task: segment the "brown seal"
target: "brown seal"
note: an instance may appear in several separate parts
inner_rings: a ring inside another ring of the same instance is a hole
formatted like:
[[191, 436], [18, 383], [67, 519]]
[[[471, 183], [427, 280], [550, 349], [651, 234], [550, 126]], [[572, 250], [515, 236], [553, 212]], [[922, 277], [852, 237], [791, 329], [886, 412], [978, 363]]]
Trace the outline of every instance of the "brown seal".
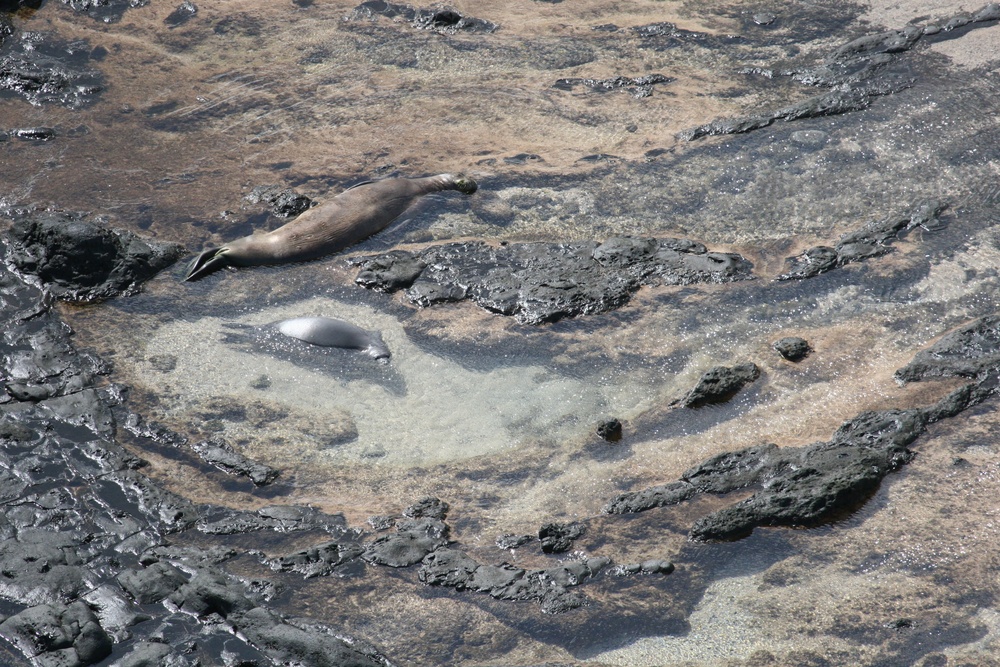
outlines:
[[474, 180], [463, 175], [443, 174], [424, 178], [398, 178], [357, 184], [318, 207], [306, 211], [294, 220], [271, 232], [251, 235], [203, 252], [190, 263], [185, 280], [195, 281], [226, 266], [253, 266], [286, 263], [316, 259], [347, 248], [384, 229], [423, 195], [444, 190], [457, 190], [465, 194], [473, 194], [478, 186]]

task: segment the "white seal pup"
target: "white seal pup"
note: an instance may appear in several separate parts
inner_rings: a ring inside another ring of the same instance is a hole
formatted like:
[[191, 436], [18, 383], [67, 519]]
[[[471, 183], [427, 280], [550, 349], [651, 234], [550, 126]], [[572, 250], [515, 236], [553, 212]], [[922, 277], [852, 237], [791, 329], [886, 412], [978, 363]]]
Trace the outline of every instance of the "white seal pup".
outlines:
[[350, 323], [336, 319], [324, 317], [300, 317], [279, 322], [274, 325], [281, 334], [315, 345], [362, 350], [375, 359], [387, 359], [392, 356], [379, 331], [370, 332]]

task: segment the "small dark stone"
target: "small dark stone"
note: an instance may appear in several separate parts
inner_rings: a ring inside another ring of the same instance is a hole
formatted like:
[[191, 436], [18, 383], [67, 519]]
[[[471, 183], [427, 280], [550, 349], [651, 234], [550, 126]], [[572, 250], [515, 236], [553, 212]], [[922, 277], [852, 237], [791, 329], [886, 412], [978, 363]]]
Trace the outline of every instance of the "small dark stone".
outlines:
[[733, 367], [716, 366], [710, 369], [703, 374], [698, 383], [681, 402], [684, 407], [696, 408], [728, 401], [741, 389], [747, 384], [756, 380], [760, 374], [759, 368], [750, 361]]
[[770, 25], [777, 19], [776, 15], [770, 12], [758, 12], [752, 15], [753, 22], [758, 25]]
[[437, 498], [429, 497], [421, 500], [403, 510], [403, 515], [412, 518], [431, 518], [441, 520], [445, 518], [450, 507], [447, 503]]
[[197, 14], [198, 10], [197, 6], [189, 0], [184, 0], [163, 22], [171, 29], [179, 26], [185, 23], [191, 19]]
[[601, 423], [597, 426], [596, 431], [597, 435], [608, 442], [617, 442], [621, 440], [622, 436], [622, 423], [617, 419], [611, 419]]
[[786, 337], [777, 341], [773, 344], [773, 348], [785, 359], [792, 362], [797, 362], [805, 358], [811, 352], [811, 348], [808, 342], [802, 338], [794, 337]]
[[10, 130], [10, 135], [16, 138], [29, 141], [46, 141], [56, 136], [56, 132], [53, 128], [47, 127], [32, 127], [30, 128], [20, 128]]
[[247, 202], [254, 203], [264, 203], [270, 206], [274, 215], [278, 217], [287, 218], [299, 215], [313, 206], [314, 202], [308, 197], [288, 189], [282, 188], [273, 184], [272, 186], [256, 186], [245, 198]]
[[521, 165], [530, 162], [543, 162], [544, 160], [538, 154], [521, 153], [513, 156], [505, 157], [503, 159], [505, 163], [513, 165]]
[[565, 523], [550, 523], [543, 526], [539, 529], [538, 538], [541, 543], [543, 553], [561, 553], [569, 550], [572, 546], [573, 541], [585, 534], [585, 526], [577, 522]]
[[523, 535], [505, 534], [497, 537], [495, 542], [498, 548], [506, 550], [515, 549], [520, 547], [528, 543], [534, 539], [532, 535]]

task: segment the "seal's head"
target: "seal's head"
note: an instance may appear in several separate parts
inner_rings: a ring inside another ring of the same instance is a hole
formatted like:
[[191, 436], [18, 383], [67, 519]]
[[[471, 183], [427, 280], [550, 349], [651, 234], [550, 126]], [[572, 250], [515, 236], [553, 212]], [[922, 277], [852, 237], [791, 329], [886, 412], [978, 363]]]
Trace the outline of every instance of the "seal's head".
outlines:
[[475, 180], [463, 174], [457, 174], [454, 178], [454, 188], [464, 194], [470, 195], [477, 191], [478, 185]]
[[196, 281], [224, 267], [232, 265], [227, 255], [229, 248], [227, 247], [208, 249], [199, 255], [189, 264], [187, 273], [185, 277], [185, 281]]

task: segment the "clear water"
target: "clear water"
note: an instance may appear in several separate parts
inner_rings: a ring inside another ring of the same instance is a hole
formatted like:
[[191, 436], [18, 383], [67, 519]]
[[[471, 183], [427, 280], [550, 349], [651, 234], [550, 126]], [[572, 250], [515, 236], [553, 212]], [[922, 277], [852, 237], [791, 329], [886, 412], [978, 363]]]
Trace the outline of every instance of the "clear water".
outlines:
[[[900, 57], [916, 84], [855, 114], [778, 124], [747, 135], [686, 143], [675, 133], [716, 118], [785, 105], [815, 93], [792, 82], [736, 74], [742, 67], [807, 62], [860, 34], [955, 12], [949, 3], [867, 7], [867, 25], [841, 3], [540, 2], [520, 0], [499, 5], [462, 1], [457, 10], [501, 24], [495, 35], [444, 35], [388, 20], [346, 22], [352, 3], [202, 2], [194, 19], [173, 29], [163, 23], [174, 7], [157, 3], [125, 12], [120, 22], [98, 22], [54, 2], [15, 18], [17, 26], [69, 44], [105, 76], [106, 91], [79, 110], [0, 98], [0, 129], [48, 125], [58, 131], [51, 141], [0, 143], [4, 206], [41, 205], [105, 215], [113, 225], [199, 249], [282, 223], [242, 198], [256, 185], [280, 184], [321, 200], [367, 177], [465, 171], [478, 178], [481, 190], [468, 199], [453, 193], [426, 198], [393, 228], [347, 255], [454, 239], [499, 241], [603, 239], [618, 234], [688, 237], [753, 260], [758, 280], [734, 285], [644, 288], [620, 311], [535, 327], [523, 326], [467, 303], [416, 310], [404, 298], [361, 290], [343, 256], [303, 265], [225, 272], [188, 285], [180, 265], [158, 277], [138, 296], [63, 310], [79, 341], [115, 365], [111, 379], [133, 387], [129, 407], [196, 440], [220, 436], [248, 455], [283, 470], [280, 492], [250, 493], [157, 452], [145, 452], [153, 477], [190, 498], [244, 507], [296, 501], [343, 513], [356, 526], [431, 494], [450, 502], [455, 541], [482, 561], [540, 567], [553, 561], [530, 547], [507, 553], [493, 546], [497, 534], [531, 534], [547, 521], [587, 520], [579, 550], [625, 563], [656, 557], [675, 561], [679, 571], [666, 578], [602, 579], [582, 588], [592, 605], [560, 616], [543, 615], [535, 605], [424, 587], [410, 570], [308, 580], [284, 579], [286, 607], [374, 642], [400, 664], [512, 665], [823, 664], [909, 664], [937, 652], [974, 663], [993, 652], [996, 633], [995, 512], [988, 499], [998, 495], [996, 420], [989, 408], [936, 426], [916, 446], [919, 458], [891, 478], [861, 512], [839, 524], [811, 531], [763, 530], [733, 545], [691, 545], [685, 535], [696, 518], [736, 500], [708, 498], [635, 517], [602, 517], [599, 508], [617, 492], [669, 481], [710, 455], [767, 442], [793, 447], [828, 438], [841, 422], [865, 410], [929, 404], [953, 385], [897, 387], [891, 374], [947, 329], [996, 309], [1000, 113], [996, 25]], [[952, 200], [945, 230], [909, 234], [891, 255], [798, 284], [773, 282], [787, 257], [908, 207], [925, 196]], [[394, 356], [383, 365], [352, 351], [256, 346], [246, 329], [301, 315], [327, 315], [381, 331]], [[762, 380], [725, 406], [693, 412], [670, 407], [708, 367], [749, 360], [762, 367]], [[646, 96], [553, 88], [556, 78], [642, 76], [650, 72], [677, 78]], [[629, 28], [664, 21], [709, 36], [660, 46], [640, 40]], [[817, 351], [798, 366], [782, 361], [769, 346], [787, 334], [806, 337]], [[596, 423], [612, 416], [626, 422], [623, 442], [609, 446], [594, 435]], [[826, 143], [810, 148], [791, 136], [801, 130], [823, 131]], [[772, 28], [750, 20], [762, 10], [779, 16]], [[233, 566], [259, 577], [262, 569], [250, 558]]]

